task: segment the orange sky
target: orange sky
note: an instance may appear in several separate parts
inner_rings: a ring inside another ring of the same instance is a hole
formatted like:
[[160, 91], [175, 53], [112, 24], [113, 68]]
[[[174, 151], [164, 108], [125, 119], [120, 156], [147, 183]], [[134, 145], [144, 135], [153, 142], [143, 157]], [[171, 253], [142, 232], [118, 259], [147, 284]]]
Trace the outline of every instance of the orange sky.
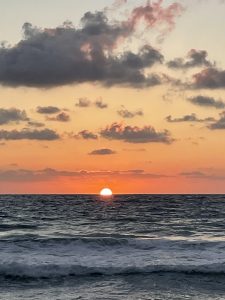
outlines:
[[[200, 2], [196, 1], [152, 1], [152, 5], [146, 5], [146, 1], [125, 1], [116, 7], [114, 1], [100, 1], [96, 7], [90, 7], [90, 1], [85, 0], [80, 7], [68, 0], [74, 11], [71, 17], [71, 6], [65, 7], [62, 1], [56, 0], [56, 11], [54, 15], [49, 12], [53, 1], [48, 1], [44, 10], [44, 2], [38, 6], [36, 12], [27, 7], [29, 18], [25, 18], [22, 8], [26, 6], [28, 0], [22, 0], [18, 13], [24, 33], [18, 32], [16, 21], [2, 33], [1, 40], [8, 40], [11, 46], [3, 45], [0, 54], [0, 91], [1, 95], [0, 118], [0, 193], [98, 193], [104, 185], [110, 187], [114, 193], [225, 193], [225, 164], [224, 160], [225, 138], [225, 102], [224, 29], [220, 27], [224, 23], [225, 5], [219, 1]], [[12, 3], [0, 4], [0, 8], [9, 14]], [[74, 21], [74, 26], [67, 22], [60, 27], [61, 19]]]

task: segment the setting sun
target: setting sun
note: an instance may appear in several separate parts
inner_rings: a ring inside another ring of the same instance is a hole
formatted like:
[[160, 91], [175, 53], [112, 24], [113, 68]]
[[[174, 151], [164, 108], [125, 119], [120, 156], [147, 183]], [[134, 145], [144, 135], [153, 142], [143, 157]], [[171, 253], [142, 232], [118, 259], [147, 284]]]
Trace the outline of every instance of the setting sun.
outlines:
[[100, 192], [100, 195], [103, 196], [112, 196], [112, 192], [111, 189], [107, 188], [103, 188]]

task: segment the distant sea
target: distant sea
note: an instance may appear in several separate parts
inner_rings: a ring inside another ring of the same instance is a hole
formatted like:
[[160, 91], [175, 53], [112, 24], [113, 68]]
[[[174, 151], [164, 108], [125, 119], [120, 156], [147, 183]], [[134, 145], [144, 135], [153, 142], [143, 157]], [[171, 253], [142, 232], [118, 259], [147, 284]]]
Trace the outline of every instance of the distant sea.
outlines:
[[112, 300], [125, 299], [129, 300], [148, 299], [162, 300], [173, 299], [225, 299], [225, 195], [116, 195], [109, 199], [104, 199], [97, 195], [1, 195], [0, 203], [0, 299], [8, 300], [21, 299], [43, 300], [52, 299], [63, 299]]

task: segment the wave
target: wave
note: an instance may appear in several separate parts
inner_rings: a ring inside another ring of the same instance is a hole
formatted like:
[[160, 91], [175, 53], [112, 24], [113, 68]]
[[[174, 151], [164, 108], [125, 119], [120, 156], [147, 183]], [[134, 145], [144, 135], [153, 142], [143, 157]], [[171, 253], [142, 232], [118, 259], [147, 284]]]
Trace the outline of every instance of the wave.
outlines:
[[16, 278], [28, 277], [35, 278], [49, 278], [65, 276], [104, 275], [109, 275], [166, 272], [193, 273], [218, 274], [225, 274], [225, 241], [205, 241], [157, 239], [143, 239], [131, 237], [118, 236], [110, 237], [102, 237], [79, 236], [71, 238], [47, 238], [34, 236], [32, 237], [25, 236], [21, 238], [15, 237], [11, 240], [0, 240], [1, 255], [0, 260], [0, 276]]
[[223, 241], [219, 238], [203, 240], [204, 239], [185, 239], [155, 238], [146, 238], [146, 236], [140, 236], [136, 237], [135, 235], [121, 235], [117, 234], [111, 235], [100, 234], [96, 235], [90, 235], [82, 236], [78, 235], [53, 237], [46, 236], [42, 236], [37, 234], [29, 234], [20, 235], [16, 234], [6, 236], [0, 240], [0, 244], [3, 243], [8, 243], [12, 242], [19, 245], [23, 245], [25, 243], [29, 243], [34, 246], [39, 244], [44, 246], [49, 245], [64, 246], [68, 245], [81, 246], [100, 247], [128, 247], [146, 250], [151, 249], [155, 247], [160, 248], [182, 247], [192, 248], [196, 248], [213, 247], [218, 246], [225, 249], [225, 238]]
[[29, 229], [37, 229], [38, 227], [37, 225], [23, 224], [9, 224], [5, 223], [7, 224], [0, 224], [0, 231], [7, 231], [14, 230]]
[[10, 278], [45, 278], [70, 277], [74, 276], [107, 275], [123, 275], [140, 274], [163, 273], [175, 273], [198, 274], [206, 274], [210, 275], [217, 274], [225, 274], [225, 267], [224, 263], [220, 264], [192, 265], [148, 265], [143, 267], [133, 266], [113, 266], [110, 264], [107, 266], [102, 267], [94, 266], [76, 265], [78, 264], [71, 265], [49, 264], [40, 264], [36, 265], [20, 264], [15, 262], [15, 263], [6, 264], [0, 265], [0, 276]]

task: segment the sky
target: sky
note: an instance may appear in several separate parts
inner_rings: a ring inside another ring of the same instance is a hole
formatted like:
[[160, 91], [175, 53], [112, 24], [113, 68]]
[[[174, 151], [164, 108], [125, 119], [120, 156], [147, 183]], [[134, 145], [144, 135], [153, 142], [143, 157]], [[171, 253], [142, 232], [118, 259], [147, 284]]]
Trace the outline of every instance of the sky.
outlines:
[[178, 1], [160, 0], [151, 1], [133, 0], [81, 0], [39, 0], [0, 0], [1, 17], [0, 22], [0, 100], [0, 193], [98, 193], [104, 187], [110, 187], [114, 193], [225, 193], [225, 59], [224, 55], [225, 43], [225, 2], [221, 0], [182, 0]]

